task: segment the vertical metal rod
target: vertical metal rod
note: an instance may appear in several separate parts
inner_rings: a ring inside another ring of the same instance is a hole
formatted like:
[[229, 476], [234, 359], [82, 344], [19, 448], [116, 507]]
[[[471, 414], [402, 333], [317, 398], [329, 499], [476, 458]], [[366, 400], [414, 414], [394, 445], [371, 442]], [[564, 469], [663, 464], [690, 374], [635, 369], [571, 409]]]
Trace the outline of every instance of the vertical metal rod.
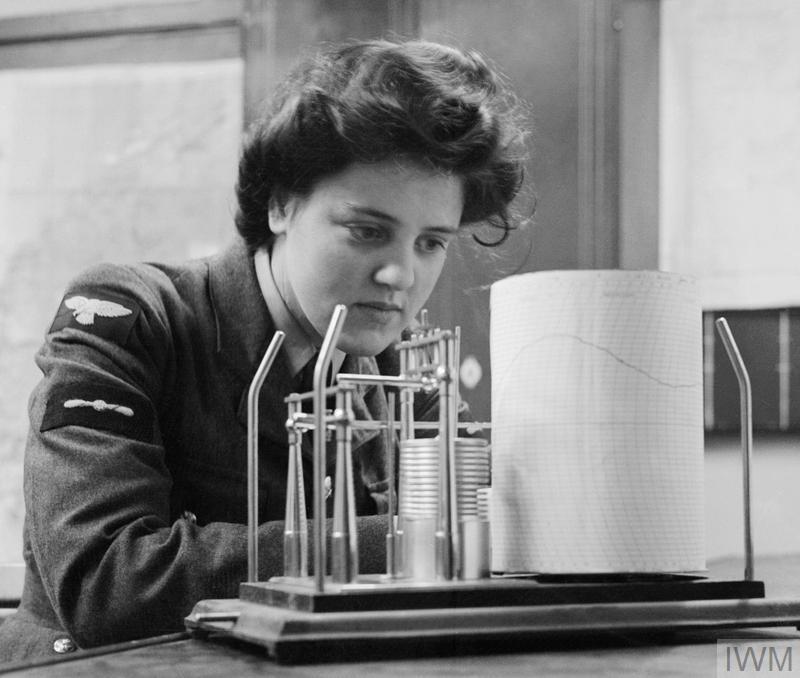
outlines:
[[[331, 572], [333, 581], [339, 583], [349, 583], [351, 573], [349, 547], [349, 524], [347, 519], [349, 494], [347, 490], [347, 472], [345, 444], [345, 438], [342, 428], [341, 423], [337, 421], [336, 428], [336, 454], [334, 506], [331, 541]], [[336, 405], [335, 416], [343, 414], [344, 410], [344, 394], [340, 390], [336, 395]]]
[[258, 463], [258, 405], [261, 388], [285, 338], [285, 333], [281, 331], [276, 331], [266, 351], [251, 383], [248, 393], [248, 430], [247, 439], [248, 483], [247, 487], [248, 495], [248, 581], [256, 583], [258, 576], [258, 479], [259, 474]]
[[752, 451], [752, 397], [750, 380], [747, 370], [727, 321], [724, 317], [719, 317], [715, 323], [720, 336], [736, 375], [739, 384], [740, 398], [740, 421], [743, 464], [744, 541], [745, 555], [745, 567], [744, 578], [751, 581], [754, 577], [754, 571], [751, 514], [751, 473]]
[[347, 494], [347, 507], [346, 520], [348, 532], [349, 562], [349, 581], [355, 580], [359, 572], [358, 547], [358, 532], [356, 518], [356, 510], [354, 478], [352, 455], [352, 429], [350, 425], [354, 418], [352, 406], [352, 390], [349, 388], [344, 390], [344, 421], [342, 428], [344, 439], [343, 451], [345, 460], [346, 483], [344, 488]]
[[446, 368], [446, 376], [448, 409], [446, 413], [446, 421], [449, 443], [447, 448], [449, 473], [448, 480], [450, 504], [450, 517], [452, 565], [452, 578], [459, 577], [462, 573], [461, 552], [458, 509], [457, 462], [456, 455], [457, 437], [458, 380], [457, 345], [454, 335], [448, 335], [440, 342], [441, 346], [440, 354], [442, 362]]
[[[400, 427], [398, 448], [402, 449], [402, 442], [414, 438], [414, 393], [412, 388], [400, 388]], [[397, 566], [394, 574], [401, 573], [405, 570], [406, 546], [405, 523], [402, 506], [399, 502], [399, 498], [405, 490], [403, 480], [400, 476], [398, 468], [397, 480], [398, 495], [396, 541], [397, 549], [395, 555]], [[410, 358], [411, 350], [408, 346], [400, 347], [400, 377], [406, 380], [409, 376], [410, 368]]]
[[314, 386], [313, 397], [314, 417], [313, 476], [313, 495], [314, 514], [313, 519], [314, 559], [314, 579], [316, 592], [323, 592], [326, 566], [325, 524], [326, 519], [324, 482], [326, 468], [325, 464], [326, 452], [326, 423], [325, 400], [326, 378], [333, 354], [347, 314], [347, 306], [339, 304], [335, 307], [315, 365], [313, 381]]
[[457, 499], [455, 455], [456, 423], [453, 410], [455, 403], [453, 392], [453, 361], [454, 355], [452, 337], [445, 337], [439, 343], [440, 368], [439, 377], [440, 424], [439, 479], [439, 509], [437, 523], [437, 575], [448, 580], [453, 579], [460, 569], [460, 560], [457, 515]]
[[[407, 440], [414, 438], [414, 394], [412, 388], [402, 388], [400, 391], [401, 423], [400, 440]], [[400, 350], [400, 378], [409, 378], [409, 366], [411, 349], [405, 347]]]
[[454, 329], [454, 358], [453, 360], [455, 368], [454, 381], [455, 385], [454, 398], [454, 410], [456, 414], [456, 421], [460, 407], [460, 364], [461, 366], [460, 355], [461, 327], [457, 325]]
[[289, 443], [289, 463], [287, 477], [287, 487], [284, 535], [284, 577], [307, 577], [307, 522], [301, 449], [302, 443], [302, 432], [292, 425], [294, 415], [300, 411], [300, 402], [291, 402], [289, 406], [289, 416], [287, 424]]
[[387, 467], [388, 486], [387, 491], [387, 518], [386, 549], [387, 575], [394, 578], [397, 574], [396, 561], [396, 543], [394, 522], [395, 518], [395, 497], [396, 475], [395, 442], [395, 393], [391, 390], [387, 395], [387, 407], [388, 411], [386, 437]]
[[348, 388], [340, 388], [336, 395], [336, 474], [335, 499], [331, 545], [332, 552], [331, 557], [332, 579], [338, 583], [347, 583], [354, 580], [358, 573], [358, 552], [357, 529], [355, 514], [355, 498], [352, 459], [352, 430], [350, 424], [353, 418], [352, 409], [352, 390]]

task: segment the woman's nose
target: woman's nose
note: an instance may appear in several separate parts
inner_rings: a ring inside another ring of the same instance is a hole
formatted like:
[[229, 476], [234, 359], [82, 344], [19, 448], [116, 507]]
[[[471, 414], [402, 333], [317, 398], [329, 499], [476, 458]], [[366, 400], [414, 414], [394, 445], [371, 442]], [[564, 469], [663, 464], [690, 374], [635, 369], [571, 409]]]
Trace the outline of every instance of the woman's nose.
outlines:
[[415, 279], [414, 266], [414, 258], [412, 254], [402, 252], [398, 252], [382, 261], [376, 269], [374, 275], [374, 279], [376, 283], [398, 290], [405, 290], [409, 288], [413, 285]]

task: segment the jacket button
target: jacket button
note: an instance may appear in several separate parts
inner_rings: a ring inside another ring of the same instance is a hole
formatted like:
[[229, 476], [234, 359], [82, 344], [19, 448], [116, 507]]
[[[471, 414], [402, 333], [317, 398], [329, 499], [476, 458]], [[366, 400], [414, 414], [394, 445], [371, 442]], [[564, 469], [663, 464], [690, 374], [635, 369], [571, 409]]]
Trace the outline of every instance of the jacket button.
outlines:
[[64, 638], [60, 638], [54, 641], [53, 646], [53, 650], [57, 653], [61, 654], [68, 653], [75, 651], [77, 648], [73, 641], [70, 638], [66, 637]]
[[188, 521], [193, 524], [197, 524], [197, 519], [195, 514], [191, 511], [185, 510], [182, 514], [182, 518]]

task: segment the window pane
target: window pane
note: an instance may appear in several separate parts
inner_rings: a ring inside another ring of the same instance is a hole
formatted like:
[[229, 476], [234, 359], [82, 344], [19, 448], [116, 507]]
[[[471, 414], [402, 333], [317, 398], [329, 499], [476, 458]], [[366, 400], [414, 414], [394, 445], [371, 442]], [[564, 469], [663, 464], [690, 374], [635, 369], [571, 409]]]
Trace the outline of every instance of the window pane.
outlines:
[[32, 359], [55, 312], [66, 282], [81, 269], [98, 261], [176, 260], [212, 252], [233, 236], [234, 185], [242, 122], [242, 62], [236, 59], [204, 62], [100, 66], [35, 70], [0, 71], [0, 316], [0, 372], [7, 387], [0, 389], [0, 523], [0, 560], [19, 560], [22, 518], [21, 483], [22, 452], [27, 427], [26, 398], [39, 376]]

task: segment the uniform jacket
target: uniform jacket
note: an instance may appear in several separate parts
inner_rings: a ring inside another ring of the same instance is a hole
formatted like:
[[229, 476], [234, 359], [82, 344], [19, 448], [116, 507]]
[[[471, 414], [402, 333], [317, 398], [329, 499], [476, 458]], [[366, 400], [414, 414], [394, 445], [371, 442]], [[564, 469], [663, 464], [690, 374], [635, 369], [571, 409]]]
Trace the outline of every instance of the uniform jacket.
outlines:
[[[218, 256], [179, 265], [99, 265], [80, 276], [70, 284], [36, 361], [44, 376], [29, 400], [30, 428], [24, 467], [26, 581], [19, 611], [0, 626], [0, 659], [7, 661], [52, 653], [54, 641], [66, 638], [78, 649], [181, 630], [184, 618], [199, 599], [237, 597], [239, 583], [247, 579], [246, 425], [248, 387], [275, 329], [259, 289], [252, 258], [239, 241]], [[282, 537], [287, 467], [286, 394], [300, 390], [279, 355], [261, 393], [259, 419], [260, 478], [259, 579], [282, 573]], [[354, 466], [358, 513], [364, 517], [385, 510], [386, 456], [381, 434], [354, 430]], [[359, 517], [362, 571], [382, 571], [385, 518]], [[352, 405], [358, 419], [386, 417], [386, 400], [381, 386], [361, 388]], [[346, 358], [342, 372], [397, 373], [396, 355], [391, 348], [376, 358]], [[434, 399], [416, 399], [417, 419], [436, 417]], [[311, 441], [305, 441], [305, 486], [311, 487]], [[333, 454], [328, 453], [329, 473], [332, 477]]]

